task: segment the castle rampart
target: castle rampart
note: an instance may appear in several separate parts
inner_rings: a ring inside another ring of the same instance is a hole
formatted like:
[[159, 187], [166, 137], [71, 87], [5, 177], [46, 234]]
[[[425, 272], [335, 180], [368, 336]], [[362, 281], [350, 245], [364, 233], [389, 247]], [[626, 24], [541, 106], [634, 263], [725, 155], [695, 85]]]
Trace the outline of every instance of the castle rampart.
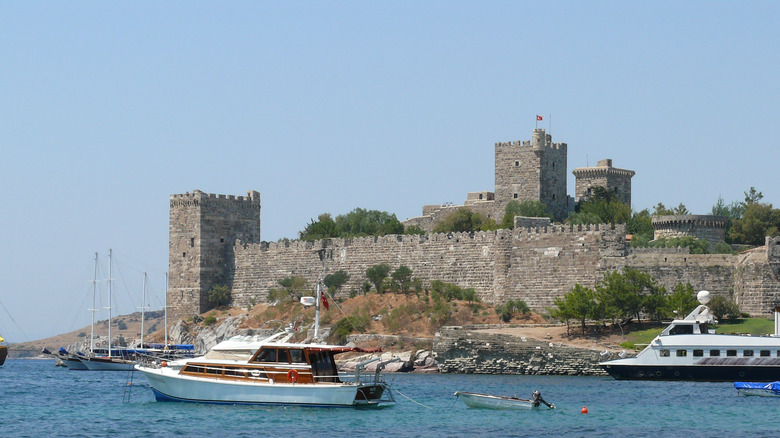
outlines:
[[665, 216], [652, 216], [652, 224], [654, 231], [654, 239], [681, 237], [693, 237], [707, 241], [712, 245], [723, 242], [725, 238], [725, 232], [728, 222], [728, 218], [722, 216], [710, 215], [665, 215]]

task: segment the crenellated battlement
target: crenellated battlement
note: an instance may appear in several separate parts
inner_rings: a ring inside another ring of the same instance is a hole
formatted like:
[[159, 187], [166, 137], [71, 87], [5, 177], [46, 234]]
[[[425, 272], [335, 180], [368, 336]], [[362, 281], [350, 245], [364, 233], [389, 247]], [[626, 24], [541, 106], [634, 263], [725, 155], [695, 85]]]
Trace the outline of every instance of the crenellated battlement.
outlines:
[[585, 224], [573, 225], [552, 225], [540, 227], [530, 227], [515, 229], [515, 238], [531, 237], [542, 234], [562, 234], [576, 236], [597, 233], [597, 234], [606, 233], [621, 235], [625, 236], [625, 224]]
[[[531, 149], [533, 146], [532, 141], [528, 140], [517, 140], [519, 141], [501, 142], [496, 142], [495, 145], [496, 148], [526, 148]], [[567, 143], [549, 143], [542, 145], [549, 149], [564, 151], [567, 151]]]
[[188, 192], [184, 194], [174, 194], [170, 195], [170, 207], [202, 205], [205, 202], [224, 202], [245, 203], [258, 206], [260, 205], [260, 193], [256, 191], [248, 191], [246, 196], [241, 196], [220, 194], [206, 193], [195, 189], [192, 193]]

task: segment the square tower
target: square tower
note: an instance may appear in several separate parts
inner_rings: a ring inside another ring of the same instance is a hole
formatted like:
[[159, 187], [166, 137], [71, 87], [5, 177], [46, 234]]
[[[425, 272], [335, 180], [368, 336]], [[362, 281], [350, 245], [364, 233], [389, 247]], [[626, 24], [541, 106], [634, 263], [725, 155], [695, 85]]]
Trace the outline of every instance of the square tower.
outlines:
[[550, 135], [545, 133], [545, 129], [534, 129], [531, 141], [518, 141], [495, 144], [495, 182], [496, 218], [502, 218], [508, 202], [514, 200], [520, 202], [528, 200], [538, 200], [545, 204], [549, 212], [559, 221], [564, 220], [569, 210], [567, 191], [567, 143], [553, 143]]
[[169, 248], [169, 284], [166, 304], [175, 318], [183, 318], [209, 310], [208, 291], [216, 285], [223, 285], [231, 289], [235, 268], [234, 245], [238, 239], [243, 243], [260, 243], [260, 194], [256, 191], [249, 191], [246, 197], [242, 196], [207, 194], [196, 189], [193, 193], [170, 195]]
[[631, 170], [615, 168], [612, 165], [612, 159], [599, 160], [596, 167], [575, 168], [572, 173], [575, 177], [575, 201], [578, 202], [588, 198], [592, 193], [593, 186], [602, 186], [616, 195], [617, 199], [631, 207], [631, 180], [635, 173]]

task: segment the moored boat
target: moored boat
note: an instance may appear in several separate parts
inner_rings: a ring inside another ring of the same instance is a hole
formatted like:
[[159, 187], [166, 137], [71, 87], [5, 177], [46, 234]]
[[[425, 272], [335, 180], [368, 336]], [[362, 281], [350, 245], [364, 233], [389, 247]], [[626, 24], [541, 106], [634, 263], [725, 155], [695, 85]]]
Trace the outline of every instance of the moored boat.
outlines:
[[[4, 345], [0, 345], [0, 365], [1, 367], [4, 363], [6, 359], [8, 353], [7, 346]], [[0, 342], [4, 342], [4, 338], [0, 337]]]
[[533, 395], [531, 400], [514, 397], [500, 396], [459, 391], [453, 394], [465, 403], [464, 404], [470, 408], [494, 409], [503, 410], [525, 410], [537, 408], [543, 404], [549, 408], [554, 410], [555, 406], [544, 401], [538, 391], [534, 391]]
[[[157, 400], [229, 404], [251, 404], [338, 407], [376, 406], [394, 401], [389, 385], [380, 378], [380, 372], [389, 361], [378, 363], [373, 379], [369, 376], [361, 376], [361, 369], [380, 358], [369, 360], [358, 365], [353, 379], [343, 380], [338, 371], [334, 356], [349, 352], [375, 352], [380, 350], [366, 350], [358, 348], [317, 343], [288, 343], [295, 333], [293, 326], [260, 342], [229, 341], [212, 355], [170, 362], [162, 361], [150, 364], [137, 364], [135, 368], [145, 375]], [[322, 298], [321, 277], [317, 284], [316, 297], [302, 297], [301, 302], [304, 306], [315, 305], [314, 340], [318, 340], [319, 309]], [[325, 250], [320, 252], [324, 272]]]
[[734, 386], [739, 395], [752, 396], [759, 396], [780, 397], [780, 381], [775, 381], [770, 383], [758, 382], [735, 382]]
[[775, 335], [757, 336], [730, 334], [716, 334], [712, 327], [717, 322], [706, 305], [709, 300], [709, 292], [700, 290], [697, 297], [701, 304], [683, 319], [676, 319], [635, 357], [619, 359], [600, 363], [601, 367], [616, 379], [635, 380], [669, 380], [724, 381], [750, 380], [767, 382], [776, 380], [780, 374], [780, 327], [778, 313], [775, 314]]

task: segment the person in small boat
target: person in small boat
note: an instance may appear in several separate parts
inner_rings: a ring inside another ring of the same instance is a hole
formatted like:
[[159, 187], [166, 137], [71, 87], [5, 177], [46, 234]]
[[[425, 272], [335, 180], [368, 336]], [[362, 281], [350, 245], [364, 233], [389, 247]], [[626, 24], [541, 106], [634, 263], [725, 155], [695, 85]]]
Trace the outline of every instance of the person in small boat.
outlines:
[[554, 409], [554, 405], [551, 404], [545, 401], [542, 397], [540, 391], [536, 390], [535, 390], [532, 395], [532, 399], [533, 405], [534, 407], [538, 407], [541, 403], [543, 403], [549, 408]]

